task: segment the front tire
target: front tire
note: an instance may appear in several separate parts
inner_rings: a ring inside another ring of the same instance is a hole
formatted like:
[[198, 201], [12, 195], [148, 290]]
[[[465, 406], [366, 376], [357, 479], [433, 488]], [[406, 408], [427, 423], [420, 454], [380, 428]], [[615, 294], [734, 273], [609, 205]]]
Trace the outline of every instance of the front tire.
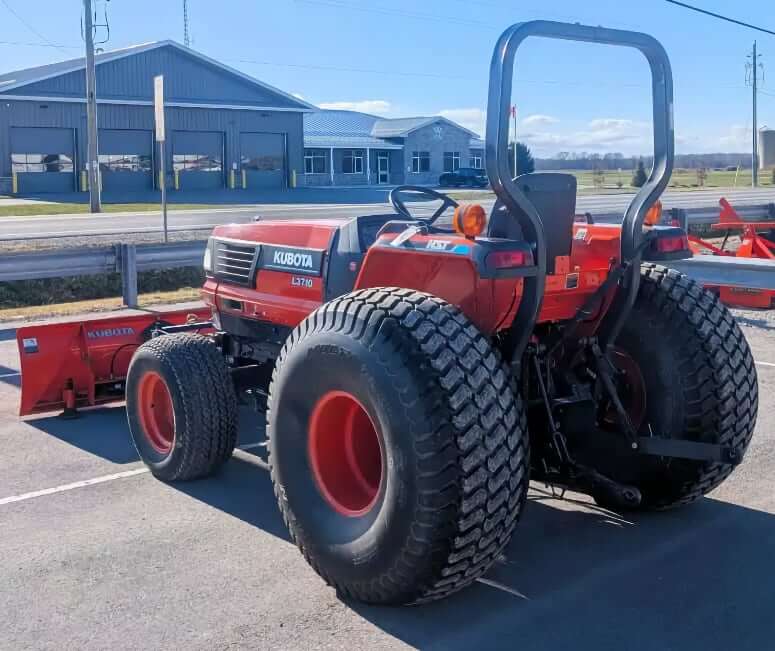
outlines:
[[[713, 294], [677, 271], [650, 263], [642, 265], [640, 290], [634, 307], [616, 343], [617, 354], [624, 362], [613, 361], [625, 372], [626, 381], [638, 388], [629, 391], [631, 416], [641, 420], [639, 436], [655, 436], [696, 441], [732, 447], [741, 460], [753, 435], [758, 410], [758, 385], [754, 361], [745, 338], [731, 313]], [[642, 491], [642, 509], [663, 509], [691, 503], [718, 486], [730, 475], [734, 467], [728, 464], [642, 455], [628, 450], [623, 436], [619, 433], [612, 437], [617, 442], [594, 464], [604, 473], [620, 482], [634, 485]]]
[[406, 604], [439, 599], [464, 587], [485, 573], [507, 544], [524, 505], [528, 481], [528, 442], [522, 401], [512, 390], [507, 371], [486, 339], [457, 308], [433, 296], [407, 289], [382, 288], [357, 291], [321, 306], [294, 330], [280, 353], [270, 389], [268, 421], [270, 464], [279, 505], [292, 537], [311, 566], [343, 595], [372, 604]]
[[211, 340], [201, 335], [179, 333], [156, 337], [140, 346], [133, 357], [128, 371], [126, 387], [127, 413], [132, 439], [141, 458], [157, 478], [168, 481], [192, 480], [214, 474], [231, 456], [237, 441], [237, 399], [231, 375], [223, 357]]

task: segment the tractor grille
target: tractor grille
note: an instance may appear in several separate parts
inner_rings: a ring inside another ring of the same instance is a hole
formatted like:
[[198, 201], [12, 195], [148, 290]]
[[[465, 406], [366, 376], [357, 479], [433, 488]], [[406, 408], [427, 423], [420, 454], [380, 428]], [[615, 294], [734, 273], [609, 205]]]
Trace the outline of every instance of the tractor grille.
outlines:
[[220, 280], [227, 283], [249, 286], [252, 281], [257, 249], [256, 245], [245, 243], [237, 243], [229, 241], [216, 240], [214, 254], [214, 274]]

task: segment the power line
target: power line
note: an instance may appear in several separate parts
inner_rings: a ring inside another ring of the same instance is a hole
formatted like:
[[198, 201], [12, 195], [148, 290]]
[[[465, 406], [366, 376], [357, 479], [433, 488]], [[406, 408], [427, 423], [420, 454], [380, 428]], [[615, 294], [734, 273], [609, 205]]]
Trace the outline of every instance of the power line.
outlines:
[[23, 24], [30, 31], [37, 36], [49, 46], [64, 51], [62, 47], [53, 43], [31, 25], [15, 10], [8, 4], [7, 0], [0, 0], [5, 8]]
[[[463, 77], [433, 73], [393, 70], [357, 68], [308, 64], [301, 64], [243, 59], [235, 59], [215, 57], [222, 62], [275, 67], [283, 67], [340, 72], [403, 76], [457, 80], [473, 82], [481, 81], [486, 78]], [[550, 79], [517, 79], [515, 83], [520, 84], [583, 87], [610, 87], [651, 88], [649, 84], [609, 82], [574, 81]]]
[[74, 46], [70, 45], [36, 42], [7, 41], [0, 41], [0, 45], [11, 46], [18, 46], [41, 47], [63, 49], [76, 49], [80, 50], [82, 46]]
[[669, 3], [678, 6], [706, 15], [741, 26], [765, 33], [772, 35], [775, 35], [775, 31], [764, 28], [713, 12], [681, 2], [677, 0], [664, 0]]
[[220, 60], [225, 62], [277, 67], [285, 67], [302, 69], [321, 70], [340, 72], [374, 74], [434, 78], [469, 81], [479, 81], [474, 78], [431, 73], [415, 72], [396, 70], [387, 70], [333, 66], [329, 66], [310, 64], [302, 64], [284, 63], [243, 59], [233, 59], [225, 58]]

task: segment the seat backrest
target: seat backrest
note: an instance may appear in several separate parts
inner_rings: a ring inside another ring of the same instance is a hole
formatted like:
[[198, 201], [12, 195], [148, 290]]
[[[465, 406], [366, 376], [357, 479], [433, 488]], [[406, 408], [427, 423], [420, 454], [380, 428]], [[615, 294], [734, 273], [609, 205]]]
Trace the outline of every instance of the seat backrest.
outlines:
[[368, 248], [373, 245], [381, 228], [388, 222], [405, 219], [395, 212], [386, 214], [362, 215], [344, 222], [336, 231], [329, 254], [329, 260], [327, 270], [325, 295], [327, 301], [347, 293], [352, 291], [356, 278]]
[[[576, 202], [577, 182], [572, 174], [540, 172], [522, 175], [516, 179], [516, 183], [534, 205], [540, 216], [544, 227], [547, 244], [547, 273], [554, 273], [556, 256], [569, 256], [571, 251]], [[487, 231], [488, 236], [509, 239], [521, 239], [521, 233], [517, 220], [498, 202], [491, 216]]]

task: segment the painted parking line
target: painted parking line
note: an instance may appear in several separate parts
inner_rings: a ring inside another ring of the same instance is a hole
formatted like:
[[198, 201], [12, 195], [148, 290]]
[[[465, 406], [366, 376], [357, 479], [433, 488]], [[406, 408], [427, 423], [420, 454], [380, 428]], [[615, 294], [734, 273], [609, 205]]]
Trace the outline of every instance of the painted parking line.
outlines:
[[527, 596], [515, 589], [494, 580], [485, 578], [477, 578], [476, 582], [501, 591], [524, 600], [530, 600]]
[[130, 477], [149, 472], [146, 467], [136, 469], [94, 478], [50, 488], [21, 494], [4, 498], [0, 498], [0, 506], [23, 501], [49, 495], [61, 493], [84, 487], [100, 484]]
[[758, 361], [754, 361], [757, 366], [770, 367], [775, 367], [775, 363]]
[[[53, 487], [6, 497], [0, 499], [0, 506], [29, 500], [45, 496], [63, 493], [73, 490], [133, 477], [151, 472], [147, 467], [143, 467], [130, 470], [97, 477]], [[264, 442], [241, 445], [236, 448], [235, 452], [242, 452], [252, 449], [266, 446]], [[268, 469], [267, 464], [263, 463], [258, 464], [263, 468]], [[252, 454], [250, 458], [254, 458]]]

